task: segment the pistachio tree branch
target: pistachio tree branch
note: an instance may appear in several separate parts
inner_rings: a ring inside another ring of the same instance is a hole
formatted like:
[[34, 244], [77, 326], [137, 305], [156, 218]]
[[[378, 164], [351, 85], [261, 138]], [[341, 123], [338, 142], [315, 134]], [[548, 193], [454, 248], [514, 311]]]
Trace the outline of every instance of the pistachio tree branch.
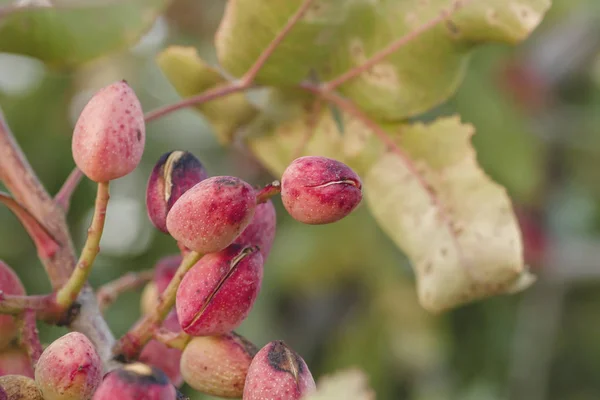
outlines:
[[184, 276], [196, 263], [203, 256], [195, 251], [191, 251], [184, 257], [175, 274], [164, 291], [159, 296], [157, 305], [153, 313], [144, 316], [123, 336], [118, 340], [113, 352], [118, 359], [122, 359], [126, 361], [135, 359], [139, 354], [145, 344], [151, 339], [175, 304], [177, 290]]
[[103, 231], [107, 206], [110, 197], [109, 192], [109, 182], [99, 182], [96, 198], [94, 213], [90, 228], [88, 230], [88, 236], [78, 261], [69, 279], [61, 289], [57, 293], [56, 300], [58, 304], [66, 309], [76, 300], [80, 292], [87, 280], [96, 257], [99, 252], [99, 246]]
[[52, 309], [56, 309], [54, 301], [54, 297], [52, 294], [48, 295], [32, 295], [28, 296], [22, 295], [13, 295], [7, 294], [0, 290], [0, 314], [11, 314], [16, 315], [21, 313], [28, 309], [42, 313], [48, 313]]
[[[0, 179], [18, 202], [26, 208], [49, 232], [60, 245], [55, 254], [44, 262], [44, 266], [52, 285], [55, 290], [59, 289], [67, 282], [76, 263], [75, 253], [64, 212], [45, 190], [30, 166], [4, 120], [3, 115], [0, 109]], [[116, 365], [112, 359], [111, 349], [114, 344], [114, 337], [106, 322], [101, 315], [96, 302], [95, 296], [89, 287], [84, 287], [77, 301], [77, 313], [71, 314], [74, 308], [62, 311], [69, 314], [67, 320], [71, 329], [83, 333], [91, 340], [102, 359], [106, 371]]]
[[434, 28], [443, 22], [448, 21], [451, 16], [472, 1], [470, 0], [453, 0], [449, 9], [445, 9], [436, 17], [432, 19], [391, 43], [383, 49], [379, 51], [363, 63], [356, 66], [343, 73], [337, 77], [327, 82], [322, 85], [324, 91], [331, 91], [348, 81], [357, 77], [364, 72], [368, 70], [407, 44], [421, 36], [421, 35]]
[[287, 36], [292, 29], [306, 13], [315, 0], [304, 0], [294, 15], [292, 15], [282, 29], [262, 52], [253, 64], [240, 80], [224, 84], [207, 90], [199, 94], [182, 100], [173, 104], [165, 106], [149, 112], [145, 115], [145, 121], [149, 122], [160, 118], [175, 111], [197, 105], [234, 93], [247, 90], [254, 85], [254, 81], [257, 75], [276, 49]]
[[11, 196], [4, 192], [0, 191], [0, 203], [2, 203], [10, 209], [20, 221], [26, 230], [36, 246], [39, 258], [46, 264], [55, 255], [59, 248], [59, 245], [55, 239], [51, 234], [35, 216], [34, 216]]
[[25, 348], [34, 368], [43, 351], [39, 338], [36, 320], [36, 314], [34, 310], [26, 309], [19, 318], [20, 326], [20, 341], [23, 348]]
[[97, 301], [102, 312], [109, 306], [116, 301], [116, 300], [122, 293], [139, 288], [148, 282], [153, 279], [154, 271], [152, 270], [145, 270], [147, 271], [135, 272], [130, 272], [100, 287], [97, 292]]
[[70, 204], [71, 198], [74, 192], [81, 180], [83, 176], [82, 171], [75, 167], [68, 177], [59, 191], [55, 196], [54, 201], [55, 199], [56, 204], [64, 210], [68, 211]]

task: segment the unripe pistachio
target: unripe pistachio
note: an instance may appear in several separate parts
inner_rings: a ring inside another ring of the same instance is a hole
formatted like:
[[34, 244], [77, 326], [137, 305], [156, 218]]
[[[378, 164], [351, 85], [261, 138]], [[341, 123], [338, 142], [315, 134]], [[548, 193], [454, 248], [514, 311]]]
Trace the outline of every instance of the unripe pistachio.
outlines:
[[251, 222], [235, 241], [234, 243], [237, 243], [248, 246], [258, 246], [265, 263], [270, 252], [275, 237], [276, 223], [276, 213], [275, 208], [271, 200], [268, 201], [257, 205]]
[[0, 376], [11, 375], [23, 375], [32, 378], [34, 377], [34, 373], [31, 361], [28, 355], [24, 350], [14, 346], [10, 346], [0, 352]]
[[163, 371], [168, 377], [172, 384], [179, 388], [182, 384], [183, 380], [180, 370], [180, 362], [182, 354], [182, 350], [167, 347], [166, 345], [156, 340], [151, 340], [146, 344], [139, 357], [139, 361], [140, 361], [150, 366], [156, 367]]
[[185, 348], [181, 360], [181, 371], [186, 383], [196, 390], [214, 396], [229, 398], [240, 398], [243, 393], [244, 384], [249, 366], [258, 349], [253, 344], [244, 338], [232, 332], [224, 335], [196, 337], [191, 340]]
[[56, 340], [45, 349], [35, 367], [35, 380], [45, 400], [83, 400], [90, 399], [102, 379], [102, 362], [93, 345], [86, 336], [78, 332], [71, 332]]
[[244, 387], [243, 400], [255, 400], [276, 399], [297, 400], [316, 389], [314, 380], [304, 360], [293, 350], [280, 340], [269, 343], [256, 354], [249, 368]]
[[[28, 377], [17, 375], [8, 375], [0, 377], [0, 392], [4, 392], [6, 400], [45, 400], [42, 396], [34, 380]], [[2, 399], [1, 395], [0, 399]]]
[[159, 369], [142, 363], [136, 362], [117, 369], [112, 371], [106, 375], [94, 395], [93, 400], [170, 400], [176, 400], [176, 392], [175, 388], [169, 381], [166, 375]]
[[184, 151], [172, 151], [162, 155], [156, 164], [152, 172], [147, 185], [146, 200], [148, 215], [155, 227], [165, 233], [169, 233], [167, 229], [166, 222], [167, 215], [169, 211], [181, 195], [198, 183], [208, 177], [207, 173], [200, 161], [191, 153]]
[[256, 195], [254, 190], [249, 184], [238, 178], [227, 176], [219, 176], [206, 179], [196, 185], [183, 194], [173, 206], [167, 216], [167, 226], [170, 233], [177, 241], [190, 249], [200, 253], [211, 253], [220, 251], [232, 243], [248, 225], [252, 219], [256, 205]]
[[246, 247], [236, 244], [232, 244], [221, 252], [208, 254], [198, 261], [183, 278], [176, 295], [176, 309], [180, 324], [184, 331], [190, 335], [197, 336], [215, 335], [226, 333], [238, 327], [250, 312], [261, 286], [263, 271], [263, 262], [261, 254], [256, 247]]
[[[20, 280], [13, 270], [6, 264], [0, 260], [0, 291], [6, 294], [13, 295], [25, 295], [25, 290]], [[15, 337], [18, 331], [18, 327], [14, 318], [12, 315], [0, 315], [0, 349], [5, 348]]]
[[298, 221], [308, 224], [323, 224], [335, 222], [346, 216], [359, 205], [362, 198], [362, 184], [358, 175], [348, 166], [336, 160], [315, 156], [306, 156], [294, 160], [283, 173], [281, 184], [281, 194], [283, 205], [291, 216]]
[[90, 179], [97, 182], [105, 182], [125, 176], [134, 170], [140, 162], [145, 147], [145, 128], [143, 112], [139, 101], [134, 91], [125, 81], [119, 81], [101, 89], [95, 94], [83, 109], [75, 126], [72, 141], [72, 149], [73, 157], [78, 168]]

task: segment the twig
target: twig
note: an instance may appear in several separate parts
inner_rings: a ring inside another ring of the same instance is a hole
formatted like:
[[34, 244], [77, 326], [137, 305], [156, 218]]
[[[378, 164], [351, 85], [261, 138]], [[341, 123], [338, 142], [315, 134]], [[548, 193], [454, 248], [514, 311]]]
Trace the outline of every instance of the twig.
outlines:
[[[66, 220], [64, 211], [59, 207], [45, 190], [30, 166], [4, 120], [0, 109], [0, 179], [18, 202], [31, 212], [34, 217], [44, 225], [60, 245], [55, 255], [48, 260], [42, 260], [45, 268], [54, 290], [58, 290], [69, 278], [76, 262], [75, 253]], [[93, 292], [89, 288], [84, 287], [78, 299], [78, 313], [71, 318], [70, 328], [84, 334], [91, 340], [101, 357], [106, 371], [112, 368], [116, 365], [112, 358], [111, 349], [114, 344], [114, 336], [99, 311]]]
[[100, 182], [98, 185], [94, 214], [90, 228], [88, 230], [88, 236], [80, 257], [71, 276], [67, 282], [58, 292], [56, 297], [57, 303], [67, 309], [76, 299], [87, 280], [95, 259], [99, 251], [99, 245], [103, 230], [107, 206], [109, 199], [109, 182]]
[[25, 228], [36, 246], [39, 257], [46, 263], [55, 255], [59, 248], [59, 245], [47, 229], [26, 209], [8, 194], [0, 191], [0, 202], [7, 206], [17, 217]]
[[177, 290], [184, 276], [196, 263], [202, 256], [196, 252], [192, 251], [185, 256], [182, 261], [175, 274], [162, 294], [159, 295], [158, 303], [154, 313], [142, 317], [125, 335], [120, 338], [115, 347], [114, 352], [116, 356], [125, 360], [131, 360], [137, 357], [142, 348], [151, 338], [162, 322], [166, 317], [174, 305]]
[[384, 129], [362, 111], [353, 103], [349, 100], [333, 92], [322, 89], [321, 87], [306, 83], [299, 85], [302, 89], [322, 97], [326, 100], [335, 105], [345, 112], [358, 120], [368, 128], [392, 151], [403, 160], [408, 170], [415, 176], [422, 186], [432, 198], [435, 204], [439, 204], [429, 184], [417, 170], [413, 162], [403, 149], [399, 147]]
[[182, 331], [176, 333], [164, 328], [159, 328], [154, 333], [154, 338], [167, 346], [171, 348], [175, 348], [180, 350], [184, 349], [191, 339], [191, 336]]
[[331, 91], [338, 87], [342, 84], [358, 76], [400, 49], [407, 44], [416, 39], [424, 33], [432, 29], [449, 18], [454, 13], [468, 4], [472, 0], [454, 0], [450, 10], [443, 10], [438, 16], [427, 22], [400, 38], [396, 40], [386, 47], [378, 52], [363, 63], [350, 69], [344, 73], [322, 85], [324, 91]]
[[267, 201], [272, 197], [280, 193], [281, 191], [281, 183], [276, 180], [269, 184], [268, 184], [257, 193], [256, 200], [257, 204], [263, 203]]
[[134, 272], [130, 272], [100, 287], [97, 292], [97, 301], [102, 312], [115, 301], [123, 293], [137, 288], [145, 284], [153, 278], [154, 272], [153, 270], [146, 270], [148, 271]]
[[315, 129], [319, 120], [319, 118], [324, 106], [322, 97], [316, 97], [312, 105], [310, 110], [309, 115], [307, 126], [305, 132], [296, 148], [292, 154], [292, 159], [295, 159], [301, 156], [302, 153], [314, 135]]
[[24, 310], [29, 309], [38, 312], [44, 312], [48, 315], [52, 309], [57, 310], [53, 295], [37, 295], [27, 296], [6, 294], [2, 291], [0, 291], [0, 314], [12, 314], [16, 315], [22, 313]]
[[296, 24], [305, 14], [314, 0], [304, 0], [299, 8], [294, 15], [290, 17], [286, 24], [259, 56], [254, 63], [239, 81], [225, 84], [224, 85], [209, 89], [195, 96], [190, 97], [170, 105], [148, 112], [145, 116], [145, 121], [150, 122], [178, 110], [207, 102], [234, 93], [246, 90], [253, 86], [254, 80], [261, 69], [270, 57]]
[[32, 365], [34, 368], [43, 351], [38, 334], [35, 311], [28, 309], [23, 312], [20, 319], [21, 327], [20, 332], [21, 330], [20, 338], [21, 344], [26, 350], [30, 358]]
[[54, 200], [58, 206], [60, 206], [63, 210], [68, 211], [70, 204], [71, 199], [74, 192], [81, 180], [83, 176], [82, 171], [75, 167], [68, 177], [59, 191], [55, 196]]

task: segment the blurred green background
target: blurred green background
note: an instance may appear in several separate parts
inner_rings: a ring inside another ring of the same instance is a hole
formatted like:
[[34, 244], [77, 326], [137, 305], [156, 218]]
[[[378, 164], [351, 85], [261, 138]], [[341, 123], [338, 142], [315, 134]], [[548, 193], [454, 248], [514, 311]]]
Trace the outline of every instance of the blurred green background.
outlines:
[[[411, 270], [404, 256], [379, 229], [363, 205], [346, 220], [327, 226], [305, 226], [288, 218], [277, 198], [278, 232], [258, 301], [239, 332], [261, 347], [270, 340], [283, 339], [304, 357], [315, 377], [353, 366], [363, 368], [380, 399], [440, 400], [553, 399], [600, 399], [600, 240], [600, 157], [600, 5], [597, 0], [554, 0], [553, 8], [529, 40], [515, 48], [490, 45], [475, 51], [461, 89], [446, 103], [426, 115], [425, 119], [458, 112], [478, 129], [474, 141], [480, 162], [491, 177], [507, 187], [521, 218], [528, 262], [540, 277], [539, 282], [521, 295], [488, 299], [438, 316], [427, 314], [417, 303]], [[135, 88], [146, 111], [177, 100], [178, 96], [157, 68], [153, 56], [168, 44], [194, 45], [206, 60], [215, 60], [211, 41], [223, 12], [224, 0], [175, 0], [137, 46], [68, 71], [47, 68], [33, 59], [0, 53], [0, 106], [21, 145], [49, 192], [56, 192], [73, 167], [69, 139], [79, 111], [95, 90], [113, 81], [124, 78]], [[197, 112], [184, 110], [148, 125], [147, 147], [141, 164], [133, 174], [114, 182], [101, 253], [90, 278], [96, 288], [128, 271], [149, 269], [158, 258], [178, 251], [174, 241], [152, 228], [144, 210], [145, 182], [156, 159], [167, 150], [186, 149], [200, 158], [212, 175], [236, 174], [254, 184], [264, 184], [274, 179], [240, 146], [225, 148], [218, 144], [209, 126]], [[0, 257], [18, 272], [30, 294], [46, 293], [50, 287], [29, 237], [9, 211], [0, 207]], [[95, 185], [85, 180], [75, 193], [69, 218], [76, 244], [81, 247], [92, 211]], [[122, 335], [139, 315], [139, 291], [123, 295], [105, 314], [116, 335]], [[47, 343], [65, 332], [60, 328], [39, 325], [42, 340]], [[195, 400], [204, 398], [185, 389]]]

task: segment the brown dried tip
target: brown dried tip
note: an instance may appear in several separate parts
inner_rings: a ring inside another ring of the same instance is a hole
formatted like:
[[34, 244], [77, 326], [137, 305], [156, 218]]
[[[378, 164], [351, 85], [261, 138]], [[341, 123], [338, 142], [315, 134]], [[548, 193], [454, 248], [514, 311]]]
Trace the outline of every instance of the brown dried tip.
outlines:
[[249, 184], [238, 178], [229, 176], [217, 176], [202, 181], [184, 193], [174, 204], [167, 216], [167, 227], [170, 234], [179, 242], [188, 248], [202, 254], [212, 253], [220, 251], [232, 243], [249, 224], [254, 214], [256, 205], [256, 195], [254, 190]]
[[86, 336], [78, 332], [71, 332], [56, 340], [45, 349], [35, 367], [35, 380], [45, 400], [85, 400], [90, 399], [102, 379], [102, 362], [93, 345]]
[[356, 208], [362, 199], [362, 184], [358, 175], [348, 166], [336, 160], [323, 157], [307, 156], [294, 160], [283, 173], [281, 184], [281, 197], [285, 208], [294, 219], [307, 224], [323, 224], [335, 222], [345, 217]]
[[8, 375], [0, 377], [0, 399], [15, 400], [44, 400], [33, 379], [24, 376], [16, 375]]
[[142, 363], [136, 362], [112, 371], [108, 373], [94, 395], [93, 400], [137, 400], [141, 399], [148, 400], [175, 400], [176, 396], [176, 389], [169, 381], [166, 375], [159, 369]]
[[184, 277], [178, 289], [176, 296], [176, 308], [179, 321], [184, 331], [193, 336], [207, 336], [227, 333], [238, 327], [248, 315], [261, 288], [263, 272], [263, 262], [261, 254], [256, 247], [246, 247], [237, 244], [233, 244], [224, 250], [218, 253], [207, 254], [191, 268]]
[[146, 202], [148, 215], [155, 227], [165, 233], [169, 233], [167, 229], [166, 222], [167, 215], [174, 203], [178, 200], [181, 195], [201, 181], [208, 177], [207, 173], [200, 161], [191, 153], [184, 151], [172, 151], [162, 155], [156, 164], [152, 172], [147, 185]]
[[[20, 280], [16, 274], [7, 264], [0, 260], [0, 289], [4, 294], [15, 295], [25, 295], [25, 290]], [[14, 318], [12, 315], [0, 315], [0, 349], [5, 348], [16, 336], [18, 331], [18, 327]]]
[[78, 168], [90, 179], [96, 182], [105, 182], [125, 176], [134, 170], [140, 162], [145, 147], [145, 127], [143, 111], [136, 94], [126, 82], [120, 81], [99, 90], [91, 99], [83, 109], [75, 126], [72, 139], [72, 149], [73, 157]]
[[259, 351], [254, 358], [249, 368], [244, 387], [243, 400], [255, 400], [276, 399], [297, 400], [315, 390], [316, 386], [313, 378], [306, 364], [302, 358], [282, 341], [275, 341], [268, 344]]
[[196, 390], [214, 396], [228, 398], [240, 398], [243, 393], [243, 389], [248, 369], [257, 349], [253, 344], [242, 337], [232, 332], [227, 334], [216, 336], [195, 337], [189, 342], [184, 351], [181, 360], [181, 371], [186, 383]]

